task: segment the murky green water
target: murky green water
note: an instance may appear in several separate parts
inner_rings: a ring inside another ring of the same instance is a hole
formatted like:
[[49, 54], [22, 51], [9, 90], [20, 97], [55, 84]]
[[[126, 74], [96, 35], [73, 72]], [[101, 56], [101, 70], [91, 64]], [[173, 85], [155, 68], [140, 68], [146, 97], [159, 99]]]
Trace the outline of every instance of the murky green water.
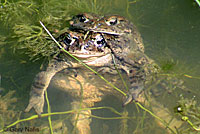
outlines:
[[[165, 114], [162, 110], [165, 108], [171, 112], [168, 116], [174, 117], [180, 120], [180, 116], [174, 114], [173, 109], [176, 106], [181, 94], [186, 98], [190, 99], [194, 97], [198, 105], [200, 101], [199, 90], [200, 86], [199, 82], [200, 78], [200, 44], [199, 32], [200, 26], [200, 9], [195, 2], [183, 0], [137, 0], [133, 1], [117, 0], [85, 0], [81, 1], [77, 0], [73, 1], [67, 0], [62, 2], [54, 0], [48, 1], [36, 1], [28, 3], [24, 2], [18, 5], [8, 5], [2, 1], [3, 5], [1, 7], [0, 13], [5, 13], [2, 18], [0, 28], [0, 58], [1, 94], [3, 95], [12, 90], [17, 92], [13, 95], [19, 100], [14, 105], [17, 111], [23, 111], [28, 103], [30, 87], [34, 77], [39, 71], [42, 63], [44, 59], [40, 59], [34, 62], [29, 59], [31, 54], [43, 53], [39, 47], [36, 53], [30, 53], [31, 50], [26, 51], [16, 48], [22, 48], [26, 41], [16, 42], [20, 38], [31, 36], [24, 33], [17, 37], [15, 30], [17, 31], [16, 25], [22, 25], [24, 24], [28, 26], [35, 25], [39, 26], [38, 20], [44, 20], [52, 32], [56, 29], [62, 29], [67, 26], [67, 21], [69, 17], [80, 12], [93, 12], [103, 14], [118, 14], [126, 17], [132, 21], [138, 28], [143, 38], [145, 47], [146, 54], [157, 62], [162, 68], [167, 70], [167, 73], [176, 75], [178, 79], [184, 81], [185, 90], [178, 88], [175, 90], [170, 91], [162, 89], [162, 87], [158, 87], [158, 96], [155, 95], [153, 99], [151, 110], [160, 111]], [[92, 134], [166, 134], [165, 128], [161, 128], [154, 118], [146, 112], [133, 104], [127, 106], [125, 109], [121, 107], [122, 100], [114, 96], [108, 96], [94, 106], [109, 106], [115, 108], [118, 112], [128, 111], [129, 120], [103, 119], [92, 118], [91, 129], [92, 127]], [[59, 111], [65, 111], [70, 110], [70, 103], [72, 99], [69, 94], [63, 94], [63, 92], [58, 90], [53, 90], [57, 87], [50, 86], [49, 100], [52, 106], [52, 112]], [[108, 110], [94, 110], [91, 114], [102, 117], [114, 117], [119, 116]], [[37, 120], [23, 124], [20, 127], [28, 126], [45, 127]], [[73, 127], [68, 118], [62, 122], [68, 125], [68, 131], [72, 131]], [[68, 116], [54, 116], [52, 120], [62, 119], [70, 117]], [[21, 114], [20, 118], [31, 116], [34, 112], [26, 114]], [[186, 125], [185, 129], [179, 129], [181, 131], [191, 127]], [[48, 124], [46, 118], [41, 121]], [[37, 45], [30, 41], [33, 47]], [[19, 12], [11, 13], [15, 10]], [[2, 119], [7, 116], [1, 116]], [[4, 41], [4, 37], [8, 38]], [[46, 55], [50, 54], [46, 51]], [[200, 120], [197, 120], [192, 120], [196, 122]], [[179, 121], [177, 124], [181, 124]], [[191, 128], [191, 134], [193, 133]], [[40, 42], [47, 40], [45, 39]], [[1, 122], [1, 127], [3, 126]]]

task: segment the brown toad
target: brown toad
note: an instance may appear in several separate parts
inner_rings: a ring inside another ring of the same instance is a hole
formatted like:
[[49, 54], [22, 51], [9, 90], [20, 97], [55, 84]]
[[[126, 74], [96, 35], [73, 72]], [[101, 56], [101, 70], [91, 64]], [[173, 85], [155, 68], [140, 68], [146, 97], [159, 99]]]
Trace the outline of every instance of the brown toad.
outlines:
[[[59, 36], [58, 40], [66, 50], [70, 52], [74, 56], [81, 59], [80, 60], [84, 63], [90, 66], [96, 67], [100, 71], [108, 73], [112, 72], [116, 73], [117, 72], [114, 66], [116, 63], [117, 68], [122, 71], [126, 72], [130, 82], [130, 87], [128, 95], [127, 93], [127, 98], [123, 105], [129, 104], [132, 100], [137, 100], [138, 96], [142, 91], [146, 80], [146, 76], [155, 71], [154, 65], [151, 65], [152, 61], [142, 52], [144, 52], [142, 40], [139, 33], [133, 24], [127, 20], [123, 17], [115, 15], [109, 16], [99, 17], [93, 14], [87, 14], [87, 19], [82, 15], [78, 15], [71, 21], [72, 27], [72, 31], [69, 31]], [[52, 59], [49, 64], [46, 70], [41, 72], [37, 74], [32, 85], [31, 90], [29, 104], [25, 111], [29, 111], [33, 107], [38, 114], [40, 114], [43, 112], [44, 100], [44, 92], [47, 88], [53, 76], [58, 72], [64, 69], [74, 69], [82, 67], [82, 65], [74, 59], [63, 52], [60, 56]], [[85, 26], [83, 27], [82, 22]], [[87, 27], [91, 25], [91, 27]]]

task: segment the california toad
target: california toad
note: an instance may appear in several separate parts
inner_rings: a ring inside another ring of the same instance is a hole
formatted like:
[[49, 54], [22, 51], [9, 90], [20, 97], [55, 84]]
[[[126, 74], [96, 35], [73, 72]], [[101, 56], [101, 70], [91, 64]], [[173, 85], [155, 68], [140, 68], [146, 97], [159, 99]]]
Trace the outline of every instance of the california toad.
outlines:
[[[129, 91], [128, 96], [123, 105], [129, 104], [132, 100], [137, 100], [138, 96], [142, 91], [147, 77], [152, 72], [152, 68], [148, 68], [152, 65], [152, 60], [147, 57], [144, 53], [144, 48], [143, 43], [141, 37], [139, 33], [133, 24], [123, 17], [115, 15], [103, 16], [98, 17], [94, 14], [85, 14], [80, 14], [74, 17], [70, 23], [72, 26], [70, 30], [60, 35], [57, 39], [67, 51], [68, 51], [74, 56], [80, 59], [84, 63], [90, 66], [98, 67], [98, 71], [102, 71], [107, 73], [114, 72], [116, 73], [116, 70], [114, 66], [114, 61], [119, 70], [125, 71], [129, 79], [131, 85]], [[53, 76], [58, 72], [64, 69], [66, 69], [82, 67], [82, 65], [72, 58], [64, 53], [60, 53], [61, 56], [53, 58], [50, 62], [48, 66], [45, 71], [42, 71], [36, 75], [31, 90], [29, 104], [25, 111], [28, 112], [32, 108], [34, 108], [37, 114], [41, 114], [43, 112], [44, 100], [44, 92], [47, 88]]]

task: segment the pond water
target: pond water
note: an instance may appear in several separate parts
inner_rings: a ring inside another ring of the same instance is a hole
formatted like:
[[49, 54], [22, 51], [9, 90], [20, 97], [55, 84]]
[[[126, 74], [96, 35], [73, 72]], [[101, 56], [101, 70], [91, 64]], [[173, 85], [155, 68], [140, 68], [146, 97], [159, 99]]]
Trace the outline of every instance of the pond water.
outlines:
[[[195, 99], [198, 105], [200, 101], [200, 97], [199, 90], [200, 86], [199, 82], [200, 78], [200, 44], [199, 30], [200, 28], [200, 8], [193, 0], [168, 0], [164, 1], [158, 0], [85, 0], [67, 0], [62, 2], [54, 0], [46, 1], [33, 1], [27, 2], [18, 0], [12, 6], [12, 3], [1, 1], [1, 6], [0, 15], [1, 19], [0, 24], [0, 92], [2, 96], [11, 91], [16, 91], [13, 96], [17, 98], [17, 102], [10, 105], [9, 101], [1, 97], [0, 103], [9, 106], [8, 111], [0, 109], [5, 113], [0, 117], [2, 121], [0, 123], [1, 127], [9, 124], [17, 119], [7, 119], [6, 112], [10, 114], [17, 115], [17, 117], [24, 118], [28, 117], [35, 113], [34, 111], [24, 114], [23, 112], [19, 115], [19, 111], [23, 111], [28, 103], [29, 95], [31, 84], [35, 76], [40, 70], [41, 66], [44, 61], [44, 57], [34, 61], [34, 60], [42, 55], [42, 46], [37, 46], [38, 40], [35, 44], [30, 40], [30, 46], [27, 46], [28, 42], [22, 38], [34, 35], [34, 31], [30, 31], [24, 28], [18, 27], [19, 25], [24, 27], [34, 25], [39, 26], [38, 20], [43, 20], [45, 24], [49, 27], [51, 31], [60, 30], [68, 26], [68, 21], [72, 15], [82, 12], [93, 12], [99, 14], [118, 14], [126, 17], [136, 25], [142, 36], [145, 48], [145, 53], [159, 65], [164, 70], [164, 74], [172, 75], [179, 80], [183, 81], [184, 90], [179, 87], [172, 89], [173, 85], [168, 84], [169, 90], [163, 89], [157, 85], [157, 89], [149, 99], [149, 103], [141, 103], [159, 117], [168, 121], [173, 121], [174, 125], [169, 125], [175, 133], [178, 133], [173, 126], [176, 126], [179, 132], [195, 134], [196, 132], [186, 123], [181, 121], [180, 116], [174, 113], [174, 107], [178, 106], [177, 102], [181, 99], [181, 95], [190, 100]], [[166, 125], [160, 125], [162, 124], [146, 111], [133, 103], [124, 108], [121, 107], [122, 102], [122, 98], [112, 95], [108, 95], [100, 102], [95, 104], [95, 107], [111, 107], [122, 113], [128, 112], [128, 119], [115, 119], [120, 116], [108, 109], [92, 110], [92, 122], [90, 126], [92, 134], [159, 134], [172, 133], [172, 131], [166, 129]], [[52, 112], [63, 111], [67, 111], [71, 109], [70, 103], [73, 99], [70, 94], [62, 91], [52, 83], [48, 89], [50, 102], [52, 108]], [[53, 124], [53, 128], [59, 133], [71, 133], [73, 126], [70, 122], [71, 115], [52, 116]], [[43, 118], [23, 123], [17, 127], [23, 128], [27, 126], [36, 127], [40, 128], [40, 133], [47, 133], [48, 123], [47, 118]], [[44, 47], [44, 56], [49, 54]], [[199, 122], [199, 117], [191, 121]], [[18, 29], [25, 30], [20, 33]], [[17, 113], [13, 112], [15, 106]], [[47, 107], [45, 102], [45, 113]], [[43, 42], [47, 39], [39, 40]], [[34, 28], [38, 31], [38, 27]], [[98, 85], [103, 85], [103, 82]], [[166, 119], [168, 117], [171, 119]]]

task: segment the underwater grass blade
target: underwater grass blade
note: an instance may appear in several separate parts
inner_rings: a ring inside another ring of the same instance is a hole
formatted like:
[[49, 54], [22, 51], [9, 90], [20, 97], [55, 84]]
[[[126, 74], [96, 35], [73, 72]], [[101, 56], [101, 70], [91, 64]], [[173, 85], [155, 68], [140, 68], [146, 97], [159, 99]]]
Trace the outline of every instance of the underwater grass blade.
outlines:
[[196, 127], [189, 119], [189, 117], [185, 116], [184, 117], [183, 115], [182, 120], [187, 122], [194, 130], [199, 131], [200, 131], [200, 127]]
[[200, 8], [200, 1], [199, 0], [195, 0], [195, 1], [198, 5]]
[[91, 68], [80, 60], [64, 49], [57, 41], [48, 30], [40, 20], [40, 23], [45, 30], [53, 40], [59, 47], [61, 49], [66, 53], [77, 61], [88, 69], [95, 73], [96, 74], [109, 85], [125, 96], [127, 96], [127, 94], [118, 88], [116, 87], [111, 83], [107, 80], [101, 75], [96, 71]]
[[[22, 122], [29, 121], [35, 119], [49, 116], [58, 115], [68, 114], [73, 113], [78, 111], [76, 110], [69, 110], [71, 111], [57, 112], [49, 113], [41, 114], [40, 116], [38, 115], [34, 115], [30, 117], [23, 119], [18, 120], [11, 124], [1, 129], [0, 128], [0, 133], [4, 132], [5, 129], [6, 131], [6, 129], [14, 126]], [[121, 112], [120, 114], [118, 111], [111, 107], [95, 107], [91, 108], [85, 108], [79, 109], [79, 111], [92, 110], [96, 110], [107, 109], [111, 111], [116, 114], [121, 116]], [[122, 119], [122, 117], [115, 117], [115, 119]], [[103, 118], [106, 119], [112, 119], [110, 118]]]
[[[52, 113], [51, 112], [50, 104], [48, 99], [47, 90], [45, 90], [45, 95], [48, 109], [48, 113]], [[49, 125], [50, 129], [50, 133], [53, 134], [52, 122], [51, 121], [51, 116], [48, 116]]]
[[165, 124], [163, 125], [170, 130], [173, 134], [177, 134], [168, 126], [168, 123], [164, 120], [157, 116], [152, 112], [144, 107], [138, 102], [135, 103], [142, 109], [147, 112], [151, 115], [157, 119], [163, 123], [161, 124]]

